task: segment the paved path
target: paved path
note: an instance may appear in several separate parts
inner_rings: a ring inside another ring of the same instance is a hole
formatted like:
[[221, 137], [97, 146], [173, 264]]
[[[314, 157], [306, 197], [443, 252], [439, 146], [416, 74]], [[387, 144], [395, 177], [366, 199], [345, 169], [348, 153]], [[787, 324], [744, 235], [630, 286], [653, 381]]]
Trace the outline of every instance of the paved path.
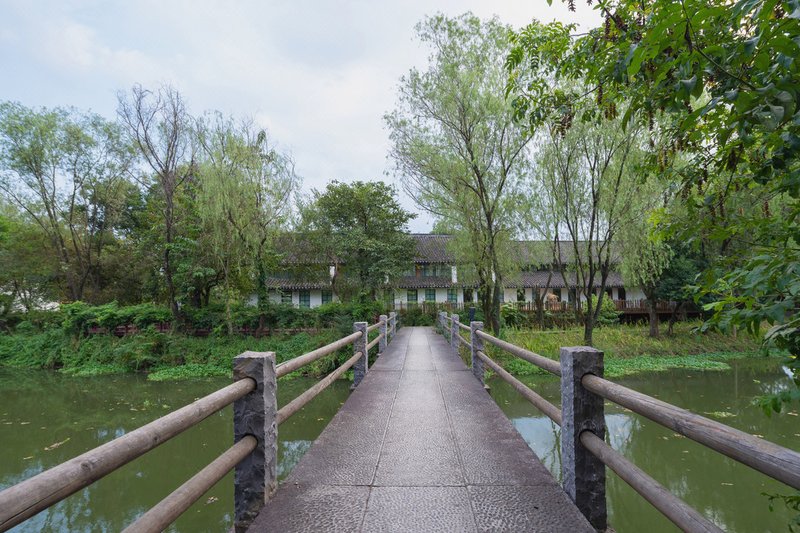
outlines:
[[401, 330], [317, 440], [280, 487], [276, 496], [267, 504], [249, 531], [281, 532], [310, 531], [418, 532], [429, 531], [513, 531], [570, 532], [593, 531], [499, 408], [448, 345], [432, 328], [408, 327]]

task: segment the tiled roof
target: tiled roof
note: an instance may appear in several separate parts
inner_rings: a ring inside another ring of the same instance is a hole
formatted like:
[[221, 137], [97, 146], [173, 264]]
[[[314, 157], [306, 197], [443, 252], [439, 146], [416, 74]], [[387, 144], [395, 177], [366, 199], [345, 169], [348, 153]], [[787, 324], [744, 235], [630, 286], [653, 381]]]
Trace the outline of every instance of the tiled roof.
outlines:
[[290, 290], [301, 290], [324, 289], [330, 289], [331, 285], [330, 282], [315, 281], [280, 278], [276, 277], [271, 277], [266, 279], [266, 284], [269, 289]]
[[[548, 271], [536, 271], [534, 272], [524, 272], [504, 279], [503, 284], [506, 288], [542, 288], [546, 287], [553, 288], [566, 288], [561, 272], [554, 272], [548, 285]], [[460, 287], [475, 288], [477, 284], [464, 283], [460, 282], [452, 283], [450, 278], [436, 277], [422, 277], [407, 276], [399, 279], [393, 284], [396, 288], [405, 289], [446, 288]], [[606, 284], [607, 288], [624, 287], [621, 275], [617, 272], [610, 272]], [[575, 285], [575, 273], [567, 273], [567, 278], [570, 282], [570, 287]], [[600, 286], [600, 278], [598, 274], [595, 279], [595, 286]]]
[[447, 250], [447, 246], [453, 236], [441, 234], [411, 234], [416, 241], [416, 252], [414, 258], [414, 263], [443, 263], [452, 264], [454, 260], [453, 255]]
[[[525, 272], [504, 279], [504, 286], [508, 288], [543, 288], [547, 286], [551, 288], [565, 288], [566, 285], [560, 272], [553, 272], [548, 285], [548, 271], [536, 271], [534, 272]], [[624, 285], [621, 274], [617, 272], [610, 272], [606, 282], [606, 288], [624, 287]], [[575, 286], [575, 273], [566, 273], [571, 286]], [[600, 285], [600, 276], [597, 274], [594, 281], [596, 287]]]
[[[414, 263], [436, 263], [453, 264], [455, 260], [454, 256], [448, 251], [447, 247], [453, 236], [442, 234], [411, 234], [417, 242], [416, 251], [414, 259]], [[544, 240], [522, 240], [513, 242], [514, 256], [523, 264], [533, 265], [540, 264], [548, 264], [552, 262], [552, 243]], [[573, 262], [574, 257], [574, 247], [571, 241], [560, 241], [560, 258], [563, 263]], [[618, 262], [619, 258], [612, 249], [612, 262]], [[578, 244], [583, 248], [587, 246], [587, 242], [583, 241]]]

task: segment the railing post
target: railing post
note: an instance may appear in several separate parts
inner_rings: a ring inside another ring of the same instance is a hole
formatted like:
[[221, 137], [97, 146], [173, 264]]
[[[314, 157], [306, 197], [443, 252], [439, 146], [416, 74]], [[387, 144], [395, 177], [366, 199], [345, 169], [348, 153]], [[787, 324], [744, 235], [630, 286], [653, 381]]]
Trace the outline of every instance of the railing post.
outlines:
[[379, 335], [382, 335], [378, 345], [378, 353], [382, 353], [385, 351], [387, 344], [387, 325], [388, 317], [385, 315], [380, 315], [379, 319], [380, 323], [379, 330]]
[[396, 325], [397, 313], [392, 311], [389, 315], [390, 319], [390, 341], [392, 340], [396, 333]]
[[234, 358], [233, 367], [233, 377], [235, 381], [247, 378], [253, 379], [257, 387], [246, 396], [234, 402], [234, 443], [249, 435], [253, 435], [258, 441], [256, 448], [235, 467], [234, 491], [235, 501], [234, 529], [237, 533], [244, 532], [255, 518], [262, 507], [277, 489], [277, 426], [276, 422], [277, 398], [276, 358], [274, 352], [251, 352], [247, 351]]
[[362, 335], [353, 343], [354, 349], [354, 355], [360, 351], [362, 355], [353, 366], [354, 380], [351, 389], [357, 387], [365, 376], [368, 370], [368, 354], [366, 348], [368, 335], [367, 330], [368, 326], [366, 322], [356, 322], [354, 325], [354, 332], [362, 331]]
[[459, 332], [459, 317], [456, 313], [451, 315], [452, 320], [451, 327], [451, 334], [450, 341], [451, 347], [458, 355], [459, 349], [459, 338], [458, 340]]
[[484, 372], [483, 361], [478, 357], [477, 352], [479, 351], [484, 352], [484, 343], [482, 338], [477, 335], [477, 331], [482, 330], [483, 328], [483, 322], [477, 321], [472, 321], [470, 324], [470, 341], [472, 346], [471, 351], [471, 366], [473, 375], [478, 379], [482, 385], [484, 382]]
[[579, 435], [584, 431], [590, 431], [600, 438], [604, 440], [605, 427], [603, 398], [586, 390], [582, 385], [581, 380], [587, 373], [603, 377], [603, 352], [590, 347], [562, 347], [560, 351], [562, 412], [561, 439], [561, 454], [562, 476], [565, 491], [594, 528], [598, 530], [605, 530], [607, 526], [605, 465], [581, 444]]
[[440, 311], [437, 314], [438, 326], [440, 331], [444, 332], [444, 326], [443, 313], [444, 312]]

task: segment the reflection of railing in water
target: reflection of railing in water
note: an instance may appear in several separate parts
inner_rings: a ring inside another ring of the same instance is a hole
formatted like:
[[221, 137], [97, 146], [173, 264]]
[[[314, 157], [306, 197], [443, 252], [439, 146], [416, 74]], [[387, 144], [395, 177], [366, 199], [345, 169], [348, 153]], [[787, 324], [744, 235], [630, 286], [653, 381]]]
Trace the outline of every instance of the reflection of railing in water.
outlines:
[[[376, 324], [354, 323], [354, 333], [318, 349], [277, 365], [274, 352], [245, 352], [234, 359], [234, 383], [124, 435], [0, 492], [0, 531], [8, 530], [96, 481], [200, 422], [230, 404], [234, 404], [234, 445], [131, 524], [125, 531], [130, 532], [163, 531], [226, 474], [235, 467], [235, 531], [244, 531], [269, 497], [277, 488], [277, 426], [293, 415], [351, 367], [355, 370], [353, 388], [362, 380], [367, 370], [369, 350], [377, 346], [380, 354], [396, 333], [398, 316], [394, 313], [382, 315]], [[354, 353], [346, 362], [278, 411], [277, 406], [277, 379], [352, 344]], [[369, 333], [377, 330], [378, 334], [372, 342], [367, 342]]]
[[[800, 489], [800, 453], [759, 438], [604, 379], [603, 374], [603, 352], [589, 347], [561, 348], [560, 361], [555, 361], [485, 333], [482, 322], [471, 322], [469, 326], [460, 323], [458, 315], [449, 316], [441, 311], [437, 325], [450, 340], [451, 347], [457, 351], [463, 343], [470, 351], [473, 374], [483, 383], [484, 368], [488, 367], [561, 428], [562, 475], [565, 490], [595, 528], [605, 530], [607, 526], [605, 495], [605, 466], [609, 467], [635, 490], [676, 525], [686, 531], [699, 532], [722, 531], [719, 527], [674, 495], [605, 442], [604, 400], [611, 401], [796, 489]], [[556, 407], [505, 370], [485, 353], [484, 343], [488, 343], [551, 373], [561, 377], [561, 407]], [[470, 341], [460, 335], [463, 330], [470, 330]]]

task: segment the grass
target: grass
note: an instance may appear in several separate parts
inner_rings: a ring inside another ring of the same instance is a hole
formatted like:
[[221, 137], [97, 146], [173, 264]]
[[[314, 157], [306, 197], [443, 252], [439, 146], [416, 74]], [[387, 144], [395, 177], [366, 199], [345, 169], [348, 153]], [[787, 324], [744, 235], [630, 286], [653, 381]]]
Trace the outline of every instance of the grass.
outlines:
[[[595, 329], [593, 336], [594, 346], [605, 353], [605, 375], [611, 379], [643, 372], [654, 372], [678, 368], [697, 370], [727, 370], [729, 361], [740, 358], [769, 355], [761, 348], [759, 340], [746, 335], [732, 336], [715, 332], [699, 333], [694, 331], [700, 322], [677, 323], [673, 335], [662, 334], [659, 338], [649, 338], [647, 325], [617, 325]], [[583, 345], [583, 330], [575, 328], [561, 331], [545, 331], [522, 329], [507, 329], [500, 335], [504, 340], [554, 360], [558, 360], [560, 347]], [[545, 372], [526, 361], [514, 357], [490, 345], [489, 350], [491, 356], [508, 371], [519, 376], [541, 374]]]
[[[0, 365], [24, 368], [54, 369], [73, 376], [92, 376], [131, 372], [146, 372], [151, 380], [166, 380], [214, 376], [231, 376], [232, 358], [245, 351], [274, 351], [279, 363], [315, 349], [344, 335], [333, 328], [315, 335], [304, 333], [290, 336], [257, 338], [240, 336], [216, 336], [201, 338], [152, 331], [121, 338], [105, 335], [76, 338], [58, 329], [39, 332], [0, 335]], [[346, 347], [339, 352], [304, 367], [303, 373], [315, 376], [326, 374], [352, 354], [352, 348]]]

